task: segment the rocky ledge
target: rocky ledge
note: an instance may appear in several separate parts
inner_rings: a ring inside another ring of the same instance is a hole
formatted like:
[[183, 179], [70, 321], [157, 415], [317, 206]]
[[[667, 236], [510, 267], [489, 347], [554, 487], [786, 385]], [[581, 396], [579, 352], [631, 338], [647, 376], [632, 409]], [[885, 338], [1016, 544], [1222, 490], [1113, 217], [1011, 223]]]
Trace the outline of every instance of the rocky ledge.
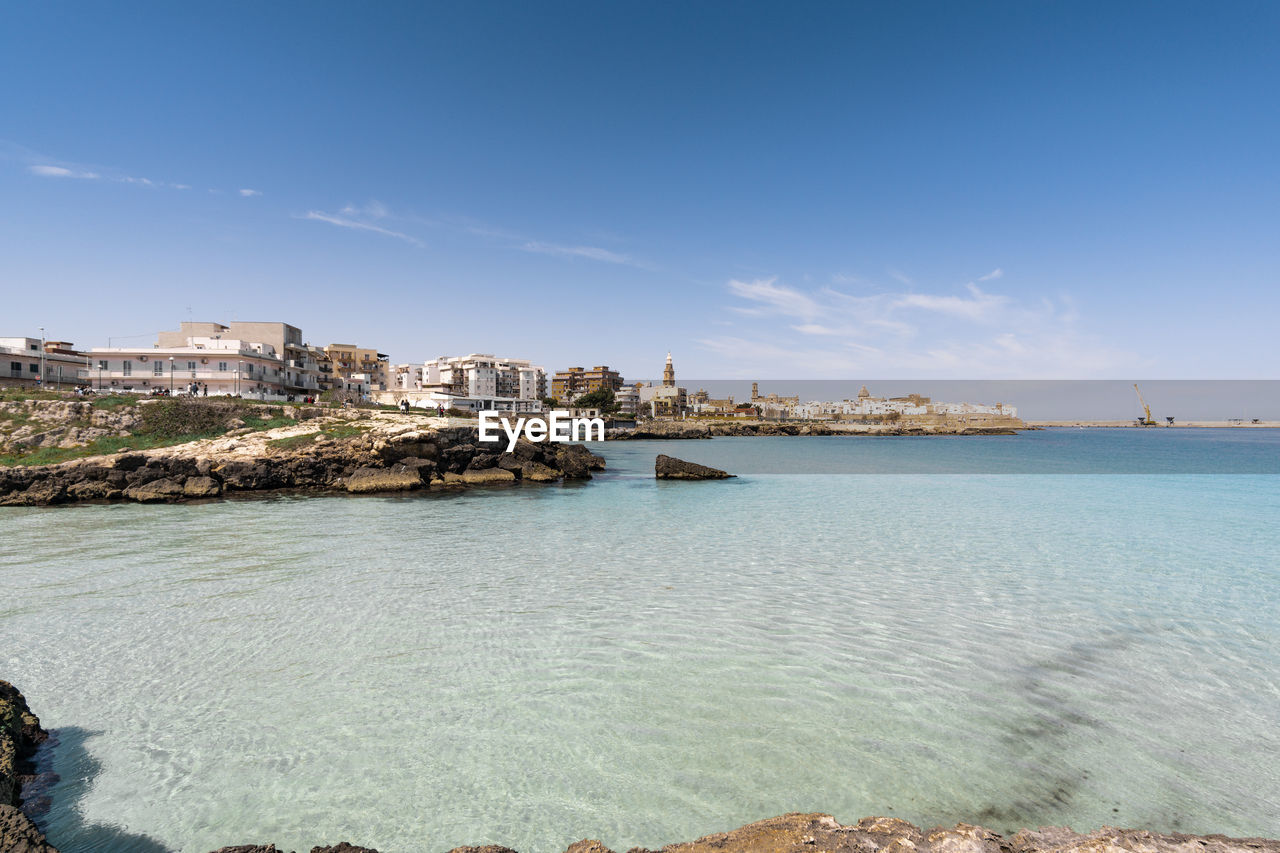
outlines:
[[[1154, 833], [1142, 830], [1105, 828], [1083, 835], [1064, 828], [1043, 828], [1006, 837], [978, 826], [959, 824], [950, 828], [922, 829], [897, 818], [868, 817], [846, 827], [827, 814], [790, 814], [765, 820], [730, 831], [661, 847], [661, 853], [1280, 853], [1280, 841], [1261, 839], [1237, 839], [1218, 835], [1198, 836]], [[614, 853], [597, 840], [583, 840], [570, 845], [564, 853]], [[344, 844], [312, 848], [311, 853], [379, 853], [374, 849]], [[286, 853], [271, 845], [224, 847], [212, 853]], [[508, 847], [493, 845], [456, 848], [449, 853], [517, 853]], [[628, 853], [658, 853], [635, 847]]]
[[785, 436], [957, 436], [1016, 435], [1025, 426], [969, 426], [817, 423], [809, 424], [760, 421], [724, 421], [702, 422], [678, 421], [647, 421], [638, 423], [634, 428], [616, 428], [605, 431], [607, 440], [643, 440], [708, 439], [716, 437]]
[[591, 479], [591, 471], [604, 469], [604, 460], [581, 445], [520, 442], [508, 453], [505, 443], [480, 443], [476, 427], [389, 413], [362, 413], [348, 417], [308, 422], [269, 431], [237, 433], [165, 448], [84, 458], [56, 465], [0, 467], [0, 505], [41, 506], [89, 501], [171, 502], [218, 497], [236, 493], [282, 490], [367, 493]]
[[46, 841], [35, 825], [20, 809], [22, 787], [31, 777], [31, 759], [37, 746], [49, 737], [41, 727], [39, 719], [30, 710], [22, 694], [9, 682], [0, 680], [0, 851], [7, 853], [57, 853]]

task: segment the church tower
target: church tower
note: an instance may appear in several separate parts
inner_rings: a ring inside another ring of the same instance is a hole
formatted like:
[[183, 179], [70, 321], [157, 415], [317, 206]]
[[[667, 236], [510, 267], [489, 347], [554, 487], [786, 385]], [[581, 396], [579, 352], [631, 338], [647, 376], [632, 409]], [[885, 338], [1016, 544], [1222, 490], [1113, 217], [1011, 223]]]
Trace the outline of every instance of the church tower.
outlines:
[[758, 382], [753, 382], [751, 388], [751, 400], [754, 401], [759, 398], [758, 389]]
[[675, 376], [671, 353], [668, 352], [663, 374], [663, 386], [672, 387], [675, 385]]

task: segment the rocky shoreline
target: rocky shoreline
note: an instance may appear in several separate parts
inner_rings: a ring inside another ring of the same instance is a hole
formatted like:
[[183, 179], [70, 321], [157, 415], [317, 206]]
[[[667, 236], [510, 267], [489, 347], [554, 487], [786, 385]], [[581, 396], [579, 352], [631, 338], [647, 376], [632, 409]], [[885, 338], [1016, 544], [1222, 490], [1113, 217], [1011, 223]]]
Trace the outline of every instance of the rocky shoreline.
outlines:
[[[1231, 838], [1220, 835], [1199, 836], [1105, 827], [1085, 835], [1060, 827], [1023, 830], [1009, 837], [970, 824], [924, 829], [898, 818], [866, 817], [851, 825], [843, 825], [830, 815], [793, 813], [756, 822], [733, 830], [661, 847], [661, 853], [1280, 853], [1280, 841], [1258, 838]], [[36, 749], [50, 737], [21, 694], [10, 682], [0, 680], [0, 853], [59, 853], [22, 809], [22, 787], [30, 780], [31, 763]], [[220, 848], [210, 853], [286, 853], [272, 844], [245, 844]], [[376, 849], [343, 842], [329, 846], [314, 846], [309, 853], [379, 853]], [[564, 853], [615, 853], [599, 841], [586, 839], [570, 845]], [[497, 845], [457, 847], [448, 853], [516, 853], [513, 849]], [[635, 847], [627, 853], [658, 853]]]
[[[726, 832], [705, 836], [690, 842], [668, 844], [656, 851], [634, 847], [626, 853], [1278, 853], [1280, 841], [1255, 838], [1241, 839], [1217, 835], [1201, 836], [1153, 833], [1144, 830], [1105, 828], [1083, 835], [1061, 827], [1022, 830], [1009, 838], [979, 826], [965, 824], [925, 829], [898, 818], [866, 817], [851, 825], [843, 825], [830, 815], [819, 813], [793, 813], [763, 820]], [[564, 853], [615, 853], [598, 840], [584, 839], [569, 846]], [[272, 845], [250, 845], [219, 848], [211, 853], [287, 853]], [[310, 853], [378, 853], [377, 849], [355, 846], [345, 842], [335, 847], [313, 847]], [[480, 847], [458, 847], [447, 853], [518, 853], [499, 844]]]
[[505, 444], [480, 443], [476, 427], [448, 425], [436, 419], [408, 419], [390, 412], [328, 415], [279, 429], [261, 431], [235, 430], [222, 437], [157, 449], [83, 458], [54, 465], [0, 467], [0, 506], [40, 506], [95, 501], [173, 502], [220, 497], [240, 493], [283, 491], [355, 494], [586, 480], [606, 463], [582, 445], [521, 442], [509, 453]]
[[36, 748], [48, 738], [48, 734], [41, 726], [38, 717], [31, 712], [22, 694], [9, 682], [0, 680], [0, 851], [7, 853], [58, 853], [45, 840], [43, 835], [22, 809], [22, 789], [32, 778], [32, 761]]

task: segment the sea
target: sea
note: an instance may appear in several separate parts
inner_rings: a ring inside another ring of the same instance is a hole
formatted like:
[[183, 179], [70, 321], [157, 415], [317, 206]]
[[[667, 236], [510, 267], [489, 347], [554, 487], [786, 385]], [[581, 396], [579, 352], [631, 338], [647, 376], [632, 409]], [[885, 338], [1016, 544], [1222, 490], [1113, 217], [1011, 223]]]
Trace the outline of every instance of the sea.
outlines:
[[[554, 853], [585, 837], [619, 850], [682, 841], [786, 812], [828, 812], [847, 824], [867, 815], [893, 815], [926, 826], [978, 823], [1001, 832], [1048, 825], [1280, 837], [1280, 430], [1060, 429], [991, 437], [782, 437], [595, 444], [608, 466], [590, 482], [386, 496], [275, 496], [175, 505], [122, 504], [0, 509], [0, 675], [20, 688], [53, 737], [39, 755], [40, 779], [32, 788], [39, 825], [62, 851], [205, 852], [224, 845], [272, 842], [289, 851], [346, 840], [392, 853], [500, 843], [526, 853]], [[739, 476], [715, 482], [655, 481], [658, 453], [723, 468]]]

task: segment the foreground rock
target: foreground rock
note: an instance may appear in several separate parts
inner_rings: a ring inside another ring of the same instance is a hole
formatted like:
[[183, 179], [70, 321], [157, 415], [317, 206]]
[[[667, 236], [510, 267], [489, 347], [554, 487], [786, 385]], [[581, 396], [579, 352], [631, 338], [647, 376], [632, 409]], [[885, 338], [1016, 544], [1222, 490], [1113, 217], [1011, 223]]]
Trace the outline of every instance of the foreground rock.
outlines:
[[657, 479], [676, 480], [707, 480], [731, 478], [736, 476], [721, 470], [660, 454], [655, 459], [655, 473]]
[[30, 710], [22, 694], [9, 682], [0, 680], [0, 851], [7, 853], [57, 853], [34, 824], [20, 809], [22, 787], [31, 770], [30, 763], [35, 748], [49, 736], [41, 727], [39, 720]]
[[508, 453], [505, 443], [481, 442], [475, 426], [458, 426], [425, 417], [383, 413], [349, 413], [269, 431], [225, 436], [166, 448], [85, 458], [56, 465], [0, 467], [0, 505], [41, 506], [89, 501], [129, 500], [144, 503], [164, 503], [221, 497], [237, 493], [282, 490], [361, 494], [537, 483], [590, 479], [606, 462], [581, 445], [520, 442]]
[[[897, 818], [867, 817], [847, 827], [826, 814], [790, 814], [757, 822], [728, 832], [706, 836], [690, 842], [669, 844], [661, 848], [661, 853], [1075, 853], [1280, 853], [1280, 841], [1155, 833], [1139, 830], [1106, 828], [1082, 835], [1063, 828], [1044, 828], [1037, 831], [1024, 830], [1009, 838], [980, 827], [961, 823], [951, 828], [922, 829]], [[597, 840], [583, 840], [570, 845], [565, 853], [615, 853]], [[271, 845], [222, 848], [212, 853], [286, 853]], [[343, 844], [336, 847], [314, 847], [310, 853], [378, 853], [371, 849]], [[459, 847], [448, 853], [517, 853], [509, 848], [491, 845], [482, 847]], [[636, 847], [628, 853], [657, 853]]]
[[1084, 835], [1060, 828], [1024, 830], [1008, 838], [978, 826], [959, 824], [951, 828], [921, 829], [899, 818], [869, 817], [845, 827], [828, 814], [791, 814], [754, 823], [726, 833], [708, 836], [691, 842], [664, 846], [662, 853], [779, 853], [786, 850], [802, 853], [940, 853], [1168, 853], [1280, 853], [1280, 841], [1256, 839], [1232, 839], [1221, 836], [1192, 836], [1106, 828]]

